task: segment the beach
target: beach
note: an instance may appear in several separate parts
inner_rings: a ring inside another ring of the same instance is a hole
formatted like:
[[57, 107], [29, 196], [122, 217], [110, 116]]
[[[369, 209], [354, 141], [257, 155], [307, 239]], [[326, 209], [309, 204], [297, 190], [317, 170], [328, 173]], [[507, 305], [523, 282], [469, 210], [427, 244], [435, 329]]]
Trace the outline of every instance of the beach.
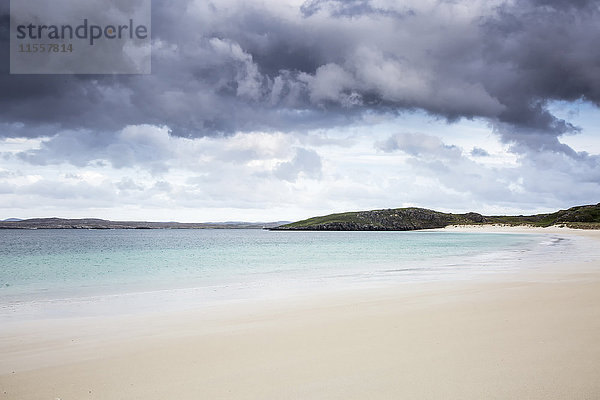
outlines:
[[[370, 288], [225, 304], [213, 304], [201, 309], [126, 315], [34, 319], [15, 322], [0, 328], [0, 399], [366, 399], [414, 398], [419, 399], [600, 399], [600, 261], [599, 257], [552, 265], [449, 281], [413, 282], [377, 289]], [[600, 232], [557, 228], [486, 227], [450, 227], [445, 230], [488, 232], [541, 232], [600, 240]]]

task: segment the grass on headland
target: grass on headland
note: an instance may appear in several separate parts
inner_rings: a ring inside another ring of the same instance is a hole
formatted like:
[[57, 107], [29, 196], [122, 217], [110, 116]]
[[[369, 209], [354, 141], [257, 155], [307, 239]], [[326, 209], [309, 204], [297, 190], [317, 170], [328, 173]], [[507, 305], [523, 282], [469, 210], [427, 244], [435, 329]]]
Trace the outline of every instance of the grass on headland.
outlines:
[[276, 229], [307, 230], [412, 230], [444, 227], [450, 225], [479, 225], [494, 224], [514, 226], [523, 226], [546, 227], [554, 225], [561, 225], [573, 228], [584, 229], [600, 229], [600, 203], [595, 205], [578, 206], [548, 214], [509, 216], [486, 216], [475, 213], [458, 214], [446, 213], [420, 208], [403, 208], [339, 213], [315, 217], [282, 226]]

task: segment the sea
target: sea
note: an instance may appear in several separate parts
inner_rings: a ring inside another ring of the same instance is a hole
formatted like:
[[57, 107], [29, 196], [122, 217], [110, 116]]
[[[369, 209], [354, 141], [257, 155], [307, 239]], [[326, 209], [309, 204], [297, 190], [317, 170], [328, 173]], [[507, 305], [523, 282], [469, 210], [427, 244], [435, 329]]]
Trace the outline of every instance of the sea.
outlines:
[[273, 299], [352, 289], [371, 289], [413, 282], [474, 279], [487, 274], [520, 272], [579, 256], [583, 262], [593, 245], [571, 235], [500, 233], [476, 233], [448, 231], [375, 232], [336, 232], [272, 231], [256, 229], [142, 230], [40, 230], [0, 230], [0, 322], [45, 318], [61, 318], [196, 309], [220, 303], [241, 302], [258, 299]]

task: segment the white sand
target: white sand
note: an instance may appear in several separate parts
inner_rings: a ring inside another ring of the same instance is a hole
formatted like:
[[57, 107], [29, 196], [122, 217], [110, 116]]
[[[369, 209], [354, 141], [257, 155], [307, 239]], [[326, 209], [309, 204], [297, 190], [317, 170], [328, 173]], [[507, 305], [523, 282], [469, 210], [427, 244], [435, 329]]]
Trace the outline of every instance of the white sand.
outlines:
[[[300, 300], [214, 307], [206, 310], [165, 315], [36, 321], [0, 328], [0, 399], [385, 399], [600, 399], [600, 259], [584, 265], [573, 264], [553, 271], [552, 279], [536, 279], [535, 270], [526, 274], [496, 275], [470, 282], [436, 283], [416, 283], [385, 290], [347, 293]], [[600, 240], [600, 232], [559, 229], [561, 233], [583, 235]], [[508, 228], [453, 228], [492, 231]]]
[[442, 231], [451, 231], [474, 232], [495, 232], [518, 233], [549, 233], [584, 236], [600, 239], [600, 230], [595, 230], [573, 229], [561, 226], [552, 226], [544, 228], [529, 226], [487, 225], [454, 225], [441, 229], [436, 229]]

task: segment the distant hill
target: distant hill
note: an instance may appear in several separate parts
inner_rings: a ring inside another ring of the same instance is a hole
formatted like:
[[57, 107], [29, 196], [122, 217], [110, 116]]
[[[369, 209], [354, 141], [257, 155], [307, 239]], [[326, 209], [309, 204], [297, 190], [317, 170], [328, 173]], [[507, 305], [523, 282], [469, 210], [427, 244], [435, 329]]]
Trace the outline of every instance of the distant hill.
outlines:
[[7, 219], [6, 219], [2, 221], [0, 221], [1, 222], [15, 222], [22, 221], [22, 219], [16, 218], [9, 218]]
[[35, 218], [37, 219], [11, 220], [0, 221], [0, 229], [253, 229], [272, 228], [287, 223], [287, 221], [281, 222], [258, 223], [242, 222], [204, 223], [153, 222], [127, 221], [113, 221], [89, 218], [83, 219], [43, 218]]
[[517, 225], [528, 225], [544, 227], [554, 225], [562, 225], [577, 228], [600, 229], [600, 204], [593, 205], [579, 206], [549, 214], [541, 214], [526, 216], [486, 216], [473, 212], [461, 214], [444, 213], [432, 210], [420, 208], [402, 208], [342, 213], [312, 218], [271, 228], [273, 230], [315, 230], [358, 231], [403, 231], [438, 228], [442, 228], [451, 225], [494, 224]]

